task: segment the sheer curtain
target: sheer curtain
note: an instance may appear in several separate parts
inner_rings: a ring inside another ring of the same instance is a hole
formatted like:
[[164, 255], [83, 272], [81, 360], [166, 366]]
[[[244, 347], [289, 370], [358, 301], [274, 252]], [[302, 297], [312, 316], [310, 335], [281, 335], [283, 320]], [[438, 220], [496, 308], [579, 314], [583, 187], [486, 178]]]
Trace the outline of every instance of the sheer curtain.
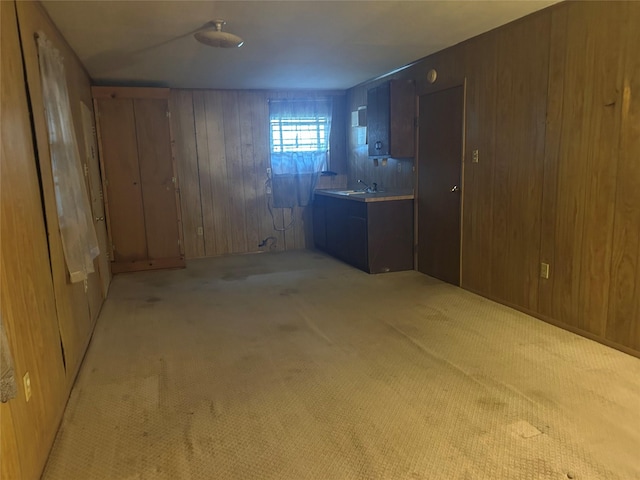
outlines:
[[309, 205], [320, 172], [328, 168], [329, 140], [331, 125], [332, 99], [328, 98], [314, 98], [312, 99], [273, 99], [269, 101], [271, 144], [271, 155], [273, 206], [283, 208]]
[[42, 32], [38, 32], [37, 37], [41, 81], [46, 120], [48, 128], [51, 160], [57, 210], [64, 254], [70, 276], [71, 282], [85, 281], [89, 273], [94, 272], [93, 259], [100, 253], [93, 224], [91, 210], [76, 139], [63, 61], [58, 50], [54, 48]]

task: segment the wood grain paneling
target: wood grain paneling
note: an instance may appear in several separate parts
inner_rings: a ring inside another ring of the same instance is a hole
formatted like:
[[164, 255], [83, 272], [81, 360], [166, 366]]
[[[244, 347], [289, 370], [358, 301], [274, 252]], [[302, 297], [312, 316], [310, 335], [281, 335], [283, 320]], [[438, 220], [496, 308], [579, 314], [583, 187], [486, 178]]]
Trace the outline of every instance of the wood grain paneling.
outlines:
[[550, 23], [550, 15], [535, 15], [528, 20], [500, 30], [497, 34], [497, 71], [496, 136], [493, 185], [492, 282], [493, 294], [513, 304], [530, 309], [537, 307], [537, 288], [539, 275], [540, 207], [541, 203], [543, 166]]
[[100, 153], [106, 182], [105, 200], [112, 251], [112, 258], [114, 262], [132, 261], [148, 257], [142, 194], [142, 183], [138, 161], [138, 151], [134, 103], [133, 99], [96, 99], [97, 123], [100, 146]]
[[203, 227], [198, 159], [198, 152], [195, 134], [195, 121], [193, 93], [187, 90], [172, 90], [170, 98], [171, 126], [174, 133], [178, 173], [181, 202], [182, 219], [184, 235], [184, 250], [187, 258], [205, 257], [204, 235], [202, 231]]
[[540, 283], [549, 283], [540, 302], [541, 313], [598, 335], [604, 335], [607, 313], [619, 136], [621, 103], [617, 97], [620, 90], [622, 68], [621, 43], [625, 30], [626, 4], [615, 2], [606, 5], [596, 2], [581, 6], [572, 4], [553, 13], [552, 76], [549, 83], [549, 129], [547, 139], [546, 184], [543, 218], [550, 225], [544, 229], [542, 256], [553, 270], [551, 278]]
[[179, 222], [178, 209], [175, 193], [177, 178], [174, 171], [171, 147], [171, 135], [168, 117], [168, 103], [166, 99], [144, 99], [133, 99], [134, 105], [138, 159], [140, 175], [148, 258], [153, 259], [179, 258], [181, 254], [179, 239], [181, 226]]
[[84, 133], [82, 123], [81, 102], [91, 106], [91, 94], [89, 77], [79, 61], [60, 33], [50, 20], [39, 2], [16, 2], [20, 33], [29, 94], [31, 102], [39, 168], [47, 227], [50, 256], [59, 326], [63, 345], [67, 376], [67, 388], [71, 386], [79, 367], [90, 338], [100, 306], [101, 292], [101, 284], [98, 273], [90, 274], [86, 285], [79, 283], [70, 283], [61, 243], [50, 156], [48, 128], [45, 119], [36, 42], [34, 36], [36, 32], [42, 31], [63, 56], [75, 136], [79, 149], [84, 143]]
[[[463, 287], [479, 292], [488, 293], [492, 291], [491, 263], [493, 218], [493, 204], [492, 199], [495, 150], [496, 90], [497, 69], [496, 64], [496, 36], [483, 36], [476, 41], [465, 45], [465, 64], [467, 65], [465, 154], [463, 176], [463, 228], [461, 260], [462, 266], [461, 283]], [[478, 151], [478, 163], [472, 163], [474, 149]]]
[[[466, 81], [466, 134], [463, 203], [462, 283], [463, 287], [627, 351], [640, 353], [640, 199], [638, 195], [639, 124], [638, 65], [639, 2], [595, 2], [564, 2], [430, 56], [391, 77], [415, 79], [418, 94]], [[349, 138], [349, 186], [354, 186], [356, 178], [382, 178], [392, 186], [398, 181], [389, 170], [376, 169], [366, 155], [366, 150], [355, 142], [356, 129], [352, 129]], [[348, 90], [349, 110], [363, 104], [366, 90], [384, 80], [378, 79]], [[550, 279], [539, 278], [540, 261], [551, 264]], [[431, 68], [438, 70], [438, 80], [432, 86], [426, 82], [425, 73]], [[479, 152], [479, 163], [471, 163], [473, 149]], [[411, 179], [403, 177], [404, 186], [411, 186]]]
[[[334, 100], [334, 119], [331, 137], [331, 168], [345, 171], [344, 96], [338, 92], [230, 91], [201, 90], [191, 91], [176, 90], [171, 93], [171, 113], [176, 139], [178, 169], [186, 178], [193, 191], [188, 193], [183, 191], [182, 209], [185, 220], [184, 232], [187, 257], [247, 253], [268, 250], [302, 249], [312, 246], [311, 210], [307, 207], [296, 207], [292, 209], [270, 208], [272, 198], [267, 192], [267, 170], [270, 166], [269, 125], [268, 98], [283, 98], [321, 96], [331, 95]], [[202, 226], [202, 235], [198, 235], [198, 226]]]
[[637, 53], [640, 46], [640, 4], [631, 2], [624, 14], [627, 24], [621, 97], [615, 98], [621, 105], [621, 124], [619, 149], [619, 162], [617, 172], [617, 185], [615, 201], [609, 306], [606, 331], [606, 338], [640, 351], [640, 149], [640, 58]]
[[[42, 203], [33, 142], [17, 25], [15, 6], [13, 2], [0, 2], [0, 51], [2, 79], [0, 83], [0, 149], [0, 251], [0, 314], [7, 334], [14, 363], [18, 392], [17, 397], [5, 404], [0, 404], [0, 461], [2, 478], [31, 480], [39, 478], [55, 434], [68, 392], [63, 362]], [[33, 397], [26, 402], [21, 379], [28, 371], [31, 379]]]
[[83, 124], [84, 140], [84, 152], [85, 162], [88, 166], [88, 170], [91, 204], [94, 221], [94, 227], [96, 230], [101, 255], [99, 255], [97, 263], [102, 286], [103, 297], [106, 297], [111, 278], [110, 265], [110, 248], [108, 245], [108, 235], [106, 229], [106, 215], [103, 200], [104, 196], [102, 184], [102, 180], [99, 163], [96, 130], [94, 120], [94, 114], [87, 104], [81, 101], [81, 111]]
[[[230, 189], [238, 187], [228, 183], [224, 122], [221, 92], [204, 92], [202, 110], [198, 108], [197, 113], [203, 112], [201, 118], [196, 117], [196, 130], [198, 140], [202, 139], [202, 143], [198, 143], [201, 189], [203, 197], [203, 206], [202, 211], [205, 228], [205, 250], [207, 256], [232, 253], [233, 249], [232, 240]], [[194, 103], [196, 98], [194, 94]]]
[[167, 88], [154, 88], [132, 87], [127, 87], [96, 86], [92, 87], [93, 98], [130, 99], [167, 99], [170, 94], [170, 90]]

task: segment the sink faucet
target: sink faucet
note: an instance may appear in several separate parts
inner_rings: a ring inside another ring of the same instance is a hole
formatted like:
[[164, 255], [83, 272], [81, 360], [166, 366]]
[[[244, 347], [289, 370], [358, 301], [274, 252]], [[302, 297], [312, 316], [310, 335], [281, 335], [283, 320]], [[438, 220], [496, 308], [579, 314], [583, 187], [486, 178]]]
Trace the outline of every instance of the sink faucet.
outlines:
[[371, 187], [361, 179], [359, 179], [358, 178], [357, 183], [363, 184], [365, 186], [364, 191], [368, 193], [372, 193], [377, 192], [377, 183], [375, 182], [372, 183], [372, 187]]

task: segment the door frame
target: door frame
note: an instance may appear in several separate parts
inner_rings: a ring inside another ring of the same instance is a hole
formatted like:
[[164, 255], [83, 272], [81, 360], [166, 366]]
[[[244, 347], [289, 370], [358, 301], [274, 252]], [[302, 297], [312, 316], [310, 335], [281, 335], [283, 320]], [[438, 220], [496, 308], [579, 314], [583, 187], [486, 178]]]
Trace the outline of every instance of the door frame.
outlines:
[[456, 87], [462, 87], [462, 124], [461, 133], [460, 182], [461, 193], [460, 202], [460, 234], [459, 271], [459, 281], [457, 286], [461, 287], [463, 280], [462, 276], [463, 268], [463, 241], [464, 227], [463, 223], [464, 215], [465, 193], [466, 126], [467, 122], [467, 76], [457, 81], [447, 81], [437, 85], [426, 85], [416, 92], [415, 106], [417, 125], [415, 132], [416, 155], [415, 160], [414, 190], [415, 194], [414, 199], [414, 270], [418, 271], [418, 220], [419, 216], [418, 193], [418, 183], [420, 163], [419, 161], [420, 157], [420, 97], [426, 95], [435, 94]]

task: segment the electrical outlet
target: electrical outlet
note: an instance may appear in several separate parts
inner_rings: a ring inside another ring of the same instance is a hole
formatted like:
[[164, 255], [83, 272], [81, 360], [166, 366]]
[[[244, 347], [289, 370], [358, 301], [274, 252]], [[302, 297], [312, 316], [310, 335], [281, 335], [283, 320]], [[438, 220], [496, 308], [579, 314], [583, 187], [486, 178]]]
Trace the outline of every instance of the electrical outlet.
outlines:
[[479, 149], [478, 151], [477, 149], [472, 151], [472, 163], [479, 163]]
[[31, 384], [29, 372], [26, 372], [23, 378], [24, 389], [25, 393], [25, 397], [27, 402], [30, 400], [32, 393], [31, 388]]
[[272, 174], [272, 170], [269, 166], [266, 170], [267, 176], [267, 178], [271, 178]]
[[548, 263], [543, 263], [545, 262], [541, 263], [540, 274], [541, 277], [545, 279], [548, 279], [549, 277], [550, 267]]
[[267, 195], [271, 195], [272, 193], [272, 187], [270, 186], [266, 186], [266, 193]]
[[198, 235], [202, 236], [203, 234], [203, 228], [204, 227], [201, 226], [197, 227], [197, 235]]
[[402, 172], [402, 164], [403, 163], [399, 162], [397, 164], [397, 172], [400, 173]]

